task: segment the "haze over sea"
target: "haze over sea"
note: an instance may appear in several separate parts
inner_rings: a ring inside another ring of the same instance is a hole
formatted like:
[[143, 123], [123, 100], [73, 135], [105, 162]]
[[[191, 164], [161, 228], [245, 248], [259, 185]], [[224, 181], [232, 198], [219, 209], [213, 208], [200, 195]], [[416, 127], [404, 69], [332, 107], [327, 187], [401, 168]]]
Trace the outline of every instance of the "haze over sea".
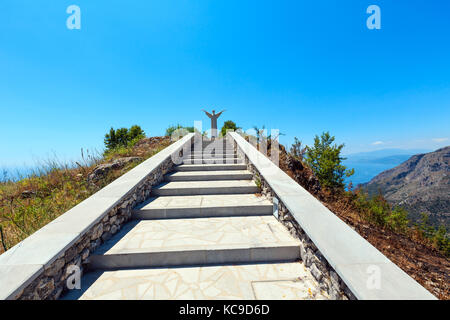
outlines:
[[384, 149], [376, 151], [356, 153], [354, 154], [344, 155], [347, 159], [343, 162], [346, 167], [355, 169], [355, 174], [345, 180], [347, 183], [351, 181], [354, 186], [368, 182], [378, 174], [384, 171], [395, 167], [407, 160], [413, 155], [434, 151], [427, 149], [410, 149], [406, 150], [400, 149]]
[[[354, 186], [368, 182], [374, 177], [381, 172], [395, 167], [396, 166], [409, 159], [412, 155], [434, 151], [427, 149], [410, 149], [406, 150], [400, 149], [384, 149], [376, 151], [356, 153], [343, 156], [347, 158], [343, 163], [349, 168], [355, 168], [355, 174], [345, 180], [348, 184], [351, 181]], [[34, 173], [36, 174], [44, 168], [49, 168], [49, 164], [37, 163], [34, 165], [0, 166], [0, 181], [11, 180], [17, 180], [29, 176]], [[74, 160], [66, 163], [69, 167], [73, 166]]]

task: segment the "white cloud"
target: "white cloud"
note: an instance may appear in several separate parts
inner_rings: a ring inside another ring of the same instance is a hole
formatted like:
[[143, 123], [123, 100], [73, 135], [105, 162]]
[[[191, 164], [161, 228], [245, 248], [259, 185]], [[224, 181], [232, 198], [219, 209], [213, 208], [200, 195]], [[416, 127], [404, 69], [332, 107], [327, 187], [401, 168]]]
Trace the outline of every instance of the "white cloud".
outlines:
[[433, 138], [432, 141], [440, 143], [440, 142], [444, 142], [450, 139], [448, 138]]
[[385, 143], [382, 141], [376, 141], [371, 144], [373, 145], [381, 145]]

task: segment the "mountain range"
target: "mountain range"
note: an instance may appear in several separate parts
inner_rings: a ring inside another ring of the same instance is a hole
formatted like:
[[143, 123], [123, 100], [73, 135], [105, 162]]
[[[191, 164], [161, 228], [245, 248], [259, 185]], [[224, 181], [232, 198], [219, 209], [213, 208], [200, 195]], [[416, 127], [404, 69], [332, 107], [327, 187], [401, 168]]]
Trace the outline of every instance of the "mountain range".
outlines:
[[409, 213], [410, 217], [413, 221], [418, 219], [421, 213], [425, 213], [429, 215], [431, 223], [436, 226], [443, 223], [449, 230], [450, 226], [450, 145], [432, 152], [416, 154], [392, 169], [386, 170], [377, 175], [367, 183], [363, 184], [370, 194], [374, 194], [381, 191], [386, 199], [392, 204], [404, 207]]

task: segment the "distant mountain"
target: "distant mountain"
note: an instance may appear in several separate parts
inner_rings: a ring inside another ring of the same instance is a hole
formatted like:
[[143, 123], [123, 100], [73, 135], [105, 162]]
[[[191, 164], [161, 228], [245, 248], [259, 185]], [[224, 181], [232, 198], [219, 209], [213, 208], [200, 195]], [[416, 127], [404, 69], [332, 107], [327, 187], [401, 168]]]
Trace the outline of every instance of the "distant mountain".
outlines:
[[432, 151], [427, 149], [400, 149], [391, 148], [387, 149], [384, 149], [366, 152], [355, 153], [346, 155], [344, 156], [348, 158], [356, 161], [360, 161], [378, 159], [392, 156], [403, 155], [413, 155], [422, 153], [426, 153]]
[[436, 225], [443, 222], [449, 229], [450, 225], [450, 146], [428, 153], [415, 155], [411, 157], [406, 161], [395, 167], [379, 174], [363, 186], [372, 194], [380, 190], [391, 204], [401, 206], [407, 209], [413, 219], [419, 218], [421, 211], [430, 214], [430, 222]]
[[348, 159], [343, 162], [348, 168], [355, 168], [355, 174], [345, 180], [348, 182], [352, 182], [355, 186], [359, 184], [366, 183], [383, 171], [394, 167], [405, 161], [415, 154], [428, 152], [432, 150], [413, 149], [411, 150], [397, 149], [384, 149], [376, 151], [358, 153], [346, 155], [345, 156]]

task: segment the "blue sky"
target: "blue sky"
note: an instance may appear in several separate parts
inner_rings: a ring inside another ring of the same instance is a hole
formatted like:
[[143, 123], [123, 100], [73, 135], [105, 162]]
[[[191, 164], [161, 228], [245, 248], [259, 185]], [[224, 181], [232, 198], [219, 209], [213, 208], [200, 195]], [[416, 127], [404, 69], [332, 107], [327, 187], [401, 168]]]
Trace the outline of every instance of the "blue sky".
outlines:
[[[230, 118], [246, 129], [255, 125], [281, 129], [281, 143], [291, 144], [295, 135], [309, 145], [315, 135], [328, 130], [346, 145], [345, 154], [387, 148], [416, 148], [435, 149], [450, 143], [450, 1], [387, 1], [253, 1], [215, 0], [113, 1], [87, 0], [49, 1], [0, 1], [0, 166], [22, 165], [56, 154], [61, 159], [78, 158], [81, 148], [102, 149], [104, 133], [111, 127], [127, 127], [139, 123], [149, 135], [162, 135], [169, 124], [193, 125], [193, 120], [204, 120], [204, 129], [210, 125], [200, 109], [227, 109], [218, 124]], [[382, 30], [368, 30], [366, 9], [371, 3], [381, 7]], [[68, 30], [66, 7], [76, 3], [81, 9], [81, 30]]]

